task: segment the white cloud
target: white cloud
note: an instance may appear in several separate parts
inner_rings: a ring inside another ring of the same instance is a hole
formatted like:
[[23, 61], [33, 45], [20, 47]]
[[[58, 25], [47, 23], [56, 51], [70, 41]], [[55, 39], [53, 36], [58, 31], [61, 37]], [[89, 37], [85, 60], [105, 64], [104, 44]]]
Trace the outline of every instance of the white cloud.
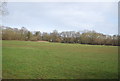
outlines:
[[[117, 28], [116, 23], [117, 25], [117, 3], [99, 3], [91, 2], [93, 3], [88, 2], [84, 3], [16, 3], [11, 4], [8, 9], [12, 10], [9, 12], [12, 14], [7, 17], [7, 23], [5, 24], [19, 24], [24, 26], [31, 26], [27, 29], [35, 30], [50, 31], [56, 29], [61, 31], [68, 30], [73, 30], [90, 29], [94, 29], [97, 31], [101, 30], [102, 33], [103, 31], [109, 33], [108, 31], [109, 27], [110, 29]], [[113, 33], [114, 32], [115, 34], [115, 31], [111, 32]], [[33, 27], [35, 28], [32, 28]]]

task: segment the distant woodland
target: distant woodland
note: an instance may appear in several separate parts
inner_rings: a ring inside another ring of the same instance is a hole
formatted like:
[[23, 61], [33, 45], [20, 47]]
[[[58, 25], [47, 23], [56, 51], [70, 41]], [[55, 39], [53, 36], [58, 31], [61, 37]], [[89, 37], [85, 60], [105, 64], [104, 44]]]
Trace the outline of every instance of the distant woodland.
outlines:
[[2, 26], [0, 26], [0, 29], [3, 31], [0, 31], [1, 35], [2, 33], [2, 37], [0, 37], [1, 38], [3, 39], [1, 40], [17, 40], [32, 41], [47, 41], [52, 42], [67, 43], [75, 43], [84, 44], [99, 45], [107, 45], [120, 46], [120, 42], [118, 40], [120, 39], [120, 35], [105, 35], [101, 33], [97, 33], [96, 31], [87, 31], [81, 32], [71, 31], [67, 31], [59, 32], [56, 30], [52, 30], [54, 31], [50, 33], [44, 32], [41, 33], [40, 31], [36, 31], [32, 32], [27, 29], [24, 27], [20, 28], [22, 29], [8, 27]]

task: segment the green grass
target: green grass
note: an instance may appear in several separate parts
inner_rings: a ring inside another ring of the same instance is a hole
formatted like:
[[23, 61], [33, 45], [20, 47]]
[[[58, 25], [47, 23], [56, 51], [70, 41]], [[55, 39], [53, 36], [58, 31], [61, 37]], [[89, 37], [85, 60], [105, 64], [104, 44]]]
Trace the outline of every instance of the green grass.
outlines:
[[0, 80], [2, 77], [2, 41], [0, 39]]
[[72, 44], [54, 43], [44, 42], [40, 42], [20, 41], [3, 41], [2, 53], [3, 61], [3, 78], [6, 79], [117, 79], [118, 77], [118, 47], [116, 46], [110, 46], [90, 45]]

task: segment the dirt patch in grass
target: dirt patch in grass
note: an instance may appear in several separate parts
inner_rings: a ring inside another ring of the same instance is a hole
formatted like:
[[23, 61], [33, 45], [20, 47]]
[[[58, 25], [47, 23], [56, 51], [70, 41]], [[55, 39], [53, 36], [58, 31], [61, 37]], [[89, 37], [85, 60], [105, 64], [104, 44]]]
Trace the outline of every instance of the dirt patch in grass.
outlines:
[[47, 41], [34, 41], [37, 42], [49, 42]]

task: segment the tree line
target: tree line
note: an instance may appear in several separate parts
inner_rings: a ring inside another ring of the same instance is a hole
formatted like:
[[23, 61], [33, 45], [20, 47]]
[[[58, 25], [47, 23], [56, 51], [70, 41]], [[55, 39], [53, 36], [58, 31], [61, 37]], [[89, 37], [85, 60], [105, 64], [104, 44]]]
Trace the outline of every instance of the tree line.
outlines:
[[28, 30], [24, 27], [20, 28], [22, 29], [8, 27], [2, 26], [1, 27], [2, 31], [0, 32], [2, 35], [2, 40], [18, 40], [33, 41], [47, 41], [52, 42], [67, 43], [75, 43], [84, 44], [99, 45], [111, 45], [116, 46], [120, 45], [119, 41], [120, 37], [120, 35], [107, 35], [100, 33], [98, 33], [94, 31], [86, 31], [82, 32], [68, 31], [59, 32], [56, 30], [52, 31], [54, 32], [49, 33], [45, 32], [41, 33], [40, 31], [36, 31], [32, 32]]

